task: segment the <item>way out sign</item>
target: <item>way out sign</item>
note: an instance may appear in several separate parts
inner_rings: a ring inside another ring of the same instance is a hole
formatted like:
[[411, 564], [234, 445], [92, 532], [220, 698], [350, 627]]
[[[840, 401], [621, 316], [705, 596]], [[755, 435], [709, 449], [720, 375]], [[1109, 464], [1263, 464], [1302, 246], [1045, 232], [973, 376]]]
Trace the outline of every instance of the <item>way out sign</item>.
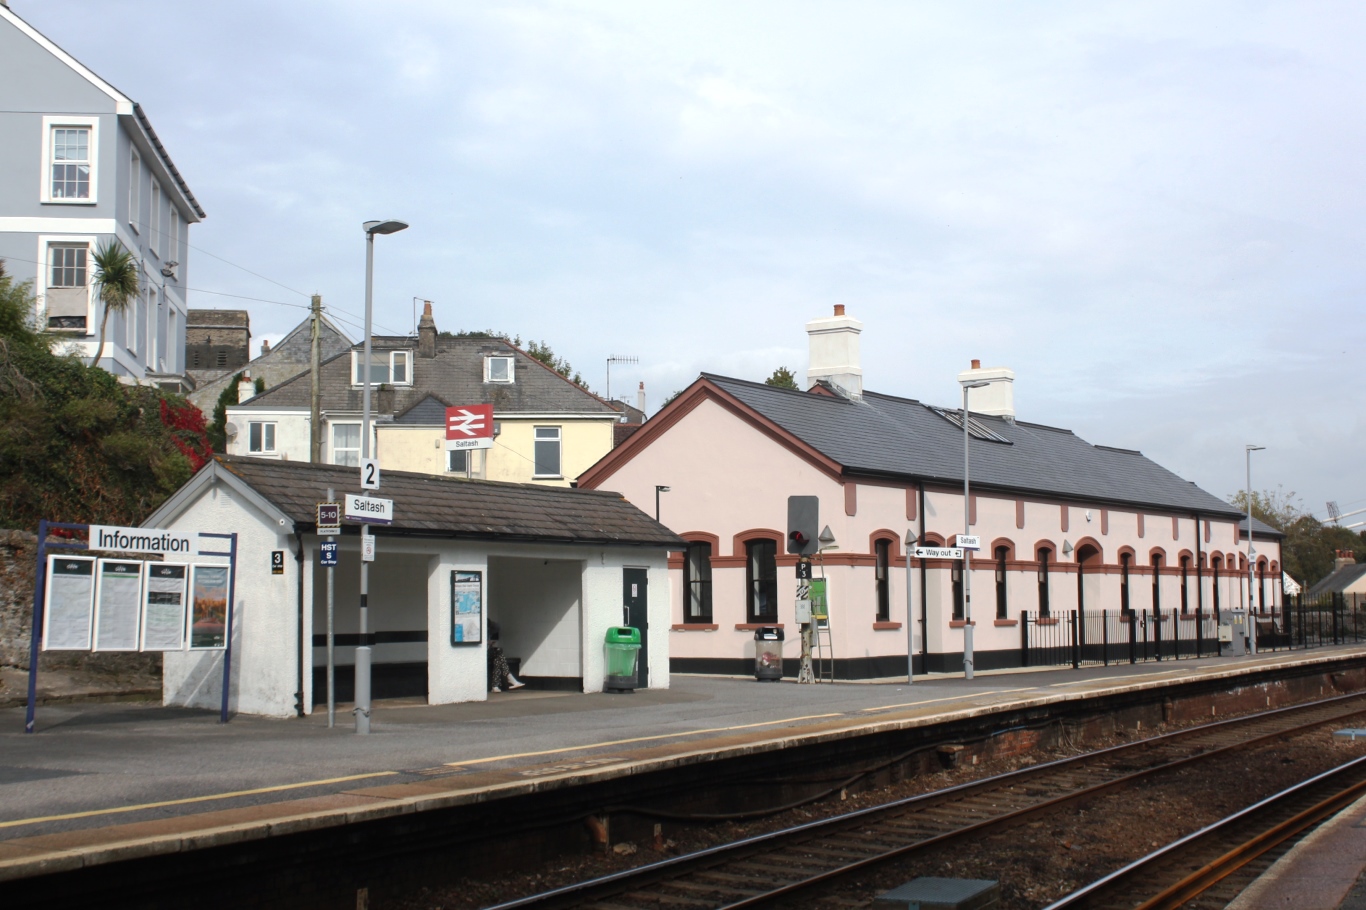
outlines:
[[493, 443], [493, 406], [489, 404], [452, 407], [446, 409], [446, 418], [445, 449], [450, 450], [459, 450], [491, 448]]

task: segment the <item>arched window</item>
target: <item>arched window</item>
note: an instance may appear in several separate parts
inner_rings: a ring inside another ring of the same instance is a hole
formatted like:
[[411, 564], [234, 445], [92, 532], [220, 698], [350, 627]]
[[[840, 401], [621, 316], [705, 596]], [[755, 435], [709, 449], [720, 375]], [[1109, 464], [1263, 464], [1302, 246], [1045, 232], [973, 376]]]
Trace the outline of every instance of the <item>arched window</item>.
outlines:
[[887, 538], [877, 539], [874, 546], [875, 558], [876, 612], [876, 621], [885, 622], [889, 620], [890, 612], [889, 566], [891, 542]]
[[1161, 608], [1161, 578], [1160, 574], [1163, 560], [1161, 553], [1153, 553], [1151, 557], [1151, 562], [1153, 578], [1152, 583], [1152, 609], [1154, 614], [1160, 614]]
[[996, 563], [995, 574], [996, 616], [999, 620], [1007, 618], [1008, 612], [1006, 570], [1009, 548], [1005, 546], [998, 546], [995, 550]]
[[1180, 588], [1181, 604], [1181, 610], [1182, 614], [1189, 614], [1189, 593], [1188, 589], [1189, 577], [1189, 571], [1191, 559], [1189, 556], [1183, 555], [1180, 560], [1180, 572], [1181, 584]]
[[1120, 590], [1121, 596], [1121, 613], [1127, 613], [1131, 611], [1129, 576], [1132, 556], [1130, 552], [1122, 552], [1120, 556], [1121, 576], [1121, 586]]
[[1258, 611], [1262, 613], [1266, 613], [1265, 589], [1266, 562], [1263, 560], [1258, 560], [1256, 568], [1258, 584], [1257, 597]]
[[1049, 587], [1049, 562], [1052, 552], [1050, 548], [1045, 547], [1038, 550], [1038, 604], [1040, 616], [1045, 617], [1050, 616]]
[[953, 600], [952, 615], [953, 620], [958, 621], [964, 620], [964, 593], [962, 561], [954, 561], [951, 569], [952, 591]]
[[685, 605], [684, 623], [702, 623], [709, 624], [713, 621], [712, 598], [712, 573], [711, 566], [712, 544], [706, 541], [690, 541], [686, 549], [683, 570], [683, 581]]
[[1216, 618], [1220, 610], [1220, 591], [1219, 578], [1223, 565], [1221, 556], [1213, 556], [1211, 560], [1212, 578], [1212, 608]]
[[746, 542], [747, 610], [747, 623], [774, 623], [777, 619], [776, 541], [769, 539], [754, 539]]

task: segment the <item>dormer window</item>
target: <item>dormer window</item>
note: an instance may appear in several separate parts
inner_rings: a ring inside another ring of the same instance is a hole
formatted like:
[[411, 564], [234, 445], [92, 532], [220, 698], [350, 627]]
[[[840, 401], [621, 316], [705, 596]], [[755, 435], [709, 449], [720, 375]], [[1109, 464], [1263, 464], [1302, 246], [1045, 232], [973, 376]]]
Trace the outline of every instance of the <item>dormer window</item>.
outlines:
[[[412, 385], [411, 351], [372, 351], [370, 367], [370, 383], [377, 384]], [[352, 351], [353, 369], [353, 385], [362, 385], [366, 379], [363, 369], [364, 351]]]
[[514, 381], [514, 358], [510, 356], [487, 356], [485, 360], [485, 381], [492, 383], [510, 383]]

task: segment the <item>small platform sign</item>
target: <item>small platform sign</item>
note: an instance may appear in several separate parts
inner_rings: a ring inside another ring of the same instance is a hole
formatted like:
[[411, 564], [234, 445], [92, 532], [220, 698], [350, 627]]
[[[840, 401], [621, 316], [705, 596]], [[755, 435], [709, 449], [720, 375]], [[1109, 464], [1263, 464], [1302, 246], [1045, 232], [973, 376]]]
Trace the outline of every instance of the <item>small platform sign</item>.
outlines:
[[915, 547], [914, 556], [919, 559], [941, 559], [962, 560], [965, 551], [960, 548], [938, 547]]
[[319, 564], [324, 567], [336, 567], [338, 564], [338, 555], [339, 543], [330, 541], [325, 541], [320, 543], [319, 556], [320, 554]]
[[483, 449], [492, 447], [494, 429], [493, 408], [490, 404], [446, 408], [445, 449], [453, 450]]
[[319, 502], [317, 506], [317, 515], [316, 519], [317, 533], [321, 536], [335, 536], [341, 534], [341, 504], [333, 502]]
[[362, 558], [364, 562], [374, 562], [376, 553], [375, 542], [375, 537], [362, 529]]
[[347, 494], [344, 503], [345, 510], [344, 516], [347, 520], [368, 523], [390, 524], [393, 520], [393, 500], [372, 498], [356, 494]]
[[361, 488], [372, 490], [379, 489], [381, 484], [379, 459], [362, 458], [360, 463], [361, 483]]
[[280, 550], [275, 550], [271, 552], [271, 575], [284, 575], [285, 556], [284, 551]]
[[980, 535], [971, 535], [959, 534], [955, 536], [955, 545], [957, 548], [976, 551], [981, 549]]
[[810, 580], [812, 577], [812, 567], [810, 562], [806, 561], [799, 561], [796, 565], [796, 578], [799, 580]]

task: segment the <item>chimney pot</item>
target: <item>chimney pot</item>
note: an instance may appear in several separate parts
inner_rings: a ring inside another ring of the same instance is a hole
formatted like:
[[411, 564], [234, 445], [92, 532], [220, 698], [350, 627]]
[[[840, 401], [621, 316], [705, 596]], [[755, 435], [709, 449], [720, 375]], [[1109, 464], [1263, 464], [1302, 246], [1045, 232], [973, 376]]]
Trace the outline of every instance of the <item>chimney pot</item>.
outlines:
[[834, 304], [834, 316], [841, 316], [845, 315], [845, 305], [841, 304]]
[[269, 340], [263, 339], [261, 345], [261, 352], [262, 356], [270, 352], [270, 344]]
[[432, 303], [429, 301], [425, 301], [423, 315], [428, 317], [432, 317]]
[[971, 368], [975, 370], [981, 368], [981, 361], [978, 359], [973, 359], [971, 362]]

